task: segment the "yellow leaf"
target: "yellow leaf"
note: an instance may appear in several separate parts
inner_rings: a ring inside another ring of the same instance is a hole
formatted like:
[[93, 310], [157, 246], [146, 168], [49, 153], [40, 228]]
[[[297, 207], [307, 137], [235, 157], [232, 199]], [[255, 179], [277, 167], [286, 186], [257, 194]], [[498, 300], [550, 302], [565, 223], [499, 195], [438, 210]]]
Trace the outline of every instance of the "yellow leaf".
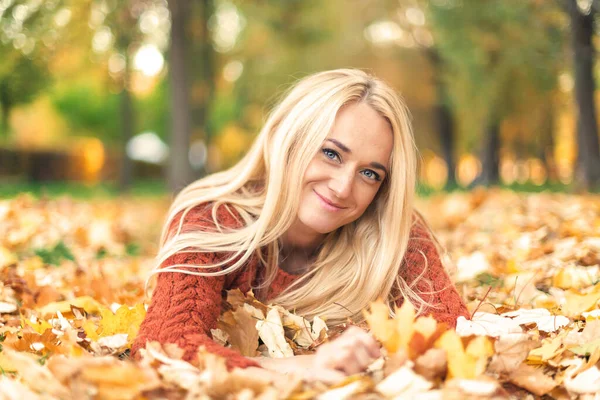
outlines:
[[[365, 318], [371, 330], [371, 333], [383, 344], [387, 351], [393, 354], [401, 350], [408, 351], [410, 346], [412, 350], [415, 350], [413, 340], [415, 333], [419, 333], [418, 337], [421, 344], [428, 347], [427, 341], [436, 331], [438, 326], [436, 320], [431, 317], [420, 317], [415, 320], [416, 314], [414, 307], [409, 301], [404, 301], [401, 307], [396, 309], [394, 320], [389, 318], [389, 309], [387, 305], [381, 301], [371, 303], [370, 312], [364, 312]], [[426, 347], [421, 350], [425, 351]]]
[[413, 335], [414, 331], [415, 310], [412, 304], [408, 301], [404, 301], [402, 305], [399, 309], [396, 309], [396, 315], [395, 317], [397, 334], [400, 348], [406, 350], [411, 339]]
[[5, 373], [10, 372], [18, 372], [15, 366], [7, 356], [2, 352], [0, 352], [0, 366], [1, 370]]
[[488, 337], [482, 336], [477, 336], [475, 339], [471, 340], [467, 346], [466, 350], [466, 354], [470, 356], [474, 361], [474, 377], [480, 376], [485, 372], [488, 360], [488, 358], [494, 354], [494, 350], [491, 342]]
[[87, 320], [83, 323], [82, 327], [84, 330], [86, 334], [86, 336], [95, 341], [96, 341], [100, 338], [97, 332], [98, 328], [98, 326], [91, 320]]
[[513, 259], [509, 259], [506, 264], [506, 271], [504, 271], [508, 274], [512, 274], [520, 272], [521, 270], [518, 265], [516, 261]]
[[0, 268], [3, 268], [10, 265], [17, 263], [17, 258], [13, 252], [2, 246], [0, 246]]
[[28, 325], [33, 328], [33, 330], [37, 333], [41, 335], [42, 334], [48, 329], [52, 329], [52, 325], [46, 321], [38, 318], [37, 322], [32, 322], [31, 320], [21, 316], [22, 327], [23, 326]]
[[417, 319], [414, 325], [414, 331], [421, 333], [427, 340], [437, 329], [437, 322], [434, 317], [429, 316], [427, 317], [421, 317]]
[[41, 257], [37, 256], [33, 256], [26, 259], [21, 262], [21, 264], [25, 269], [29, 271], [43, 268], [44, 267], [44, 263]]
[[589, 268], [585, 267], [580, 267], [570, 266], [568, 267], [560, 268], [557, 273], [553, 276], [552, 285], [562, 289], [578, 289], [589, 286], [595, 280], [595, 276], [589, 272]]
[[448, 379], [456, 378], [469, 379], [474, 379], [483, 374], [489, 358], [493, 353], [493, 348], [491, 342], [487, 337], [481, 336], [477, 337], [471, 341], [465, 350], [460, 337], [455, 331], [451, 330], [445, 332], [433, 345], [437, 348], [443, 349], [447, 352], [448, 358]]
[[397, 352], [399, 345], [399, 338], [394, 321], [389, 318], [389, 309], [387, 305], [381, 301], [370, 303], [370, 312], [364, 310], [364, 315], [372, 334], [381, 342], [388, 352], [393, 353]]
[[102, 318], [100, 322], [98, 331], [100, 337], [110, 336], [115, 334], [124, 333], [128, 334], [129, 344], [133, 341], [145, 316], [146, 312], [143, 304], [140, 303], [131, 308], [126, 305], [122, 305], [114, 314], [109, 308], [101, 308], [100, 313]]
[[545, 362], [564, 352], [566, 348], [563, 344], [564, 339], [567, 335], [569, 331], [563, 331], [556, 336], [557, 337], [544, 339], [542, 342], [542, 346], [537, 348], [530, 351], [527, 359], [530, 364], [540, 364]]
[[596, 284], [590, 293], [583, 294], [572, 289], [565, 292], [565, 303], [562, 307], [562, 312], [569, 317], [575, 317], [579, 316], [584, 312], [588, 311], [596, 307], [597, 302], [600, 300], [600, 284]]
[[100, 309], [101, 305], [93, 298], [89, 296], [82, 296], [71, 300], [62, 301], [50, 303], [39, 309], [40, 313], [45, 316], [52, 315], [56, 314], [58, 310], [63, 314], [71, 313], [71, 305], [82, 308], [89, 313], [97, 313]]

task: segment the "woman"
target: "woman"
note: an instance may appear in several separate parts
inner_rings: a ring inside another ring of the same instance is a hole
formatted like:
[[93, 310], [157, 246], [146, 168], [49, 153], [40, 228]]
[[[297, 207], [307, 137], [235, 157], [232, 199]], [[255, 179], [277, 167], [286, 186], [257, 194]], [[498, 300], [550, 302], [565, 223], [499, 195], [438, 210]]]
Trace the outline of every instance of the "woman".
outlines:
[[193, 361], [200, 345], [227, 358], [227, 368], [259, 366], [280, 371], [312, 371], [322, 377], [332, 377], [360, 372], [379, 354], [379, 346], [370, 335], [358, 328], [349, 329], [337, 339], [320, 347], [315, 355], [274, 360], [251, 360], [212, 341], [210, 334], [220, 314], [222, 290], [237, 288], [245, 292], [253, 288], [259, 300], [276, 303], [309, 319], [315, 316], [324, 317], [330, 326], [349, 320], [362, 321], [362, 311], [378, 298], [387, 299], [390, 309], [408, 299], [423, 314], [431, 314], [438, 320], [454, 326], [458, 315], [468, 316], [465, 306], [445, 271], [427, 225], [413, 209], [416, 174], [416, 154], [407, 107], [387, 84], [359, 70], [341, 69], [314, 74], [299, 81], [274, 109], [247, 155], [231, 169], [208, 176], [189, 185], [175, 199], [163, 230], [157, 268], [158, 280], [148, 312], [132, 349], [133, 355], [149, 340], [176, 343], [185, 350], [184, 359]]

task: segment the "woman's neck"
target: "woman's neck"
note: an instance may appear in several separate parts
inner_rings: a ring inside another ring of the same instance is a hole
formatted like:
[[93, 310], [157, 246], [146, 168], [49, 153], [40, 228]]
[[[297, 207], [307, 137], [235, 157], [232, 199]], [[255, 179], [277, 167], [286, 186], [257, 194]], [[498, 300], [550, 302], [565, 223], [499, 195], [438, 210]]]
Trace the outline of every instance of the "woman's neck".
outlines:
[[289, 273], [299, 275], [307, 272], [314, 261], [326, 235], [317, 233], [308, 230], [300, 224], [294, 224], [281, 238], [280, 243], [281, 243], [279, 263], [280, 268]]
[[325, 235], [311, 230], [304, 226], [300, 223], [296, 222], [281, 236], [282, 251], [290, 253], [295, 252], [302, 252], [307, 254], [311, 254], [315, 253], [322, 243], [325, 237]]

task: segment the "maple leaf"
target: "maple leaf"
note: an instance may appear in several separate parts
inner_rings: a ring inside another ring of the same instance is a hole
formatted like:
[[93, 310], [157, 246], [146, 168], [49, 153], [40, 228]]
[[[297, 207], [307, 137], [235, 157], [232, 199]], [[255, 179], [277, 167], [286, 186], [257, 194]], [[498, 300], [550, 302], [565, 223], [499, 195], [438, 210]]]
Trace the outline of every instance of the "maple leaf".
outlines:
[[265, 319], [260, 321], [256, 322], [256, 329], [258, 329], [260, 337], [267, 347], [269, 352], [270, 357], [275, 358], [291, 357], [295, 354], [286, 340], [282, 321], [279, 313], [277, 309], [271, 309], [267, 314]]
[[365, 318], [374, 337], [380, 341], [389, 353], [396, 353], [400, 346], [399, 339], [399, 335], [396, 329], [396, 323], [390, 317], [390, 312], [388, 306], [381, 301], [370, 303], [370, 312], [365, 310], [364, 313]]
[[450, 330], [443, 333], [439, 339], [435, 342], [434, 346], [446, 351], [448, 359], [448, 379], [456, 378], [473, 379], [483, 374], [486, 368], [489, 358], [494, 354], [492, 345], [489, 339], [483, 336], [479, 336], [470, 341], [466, 348], [463, 345], [461, 338], [455, 331]]
[[544, 372], [541, 368], [537, 368], [526, 364], [520, 364], [517, 369], [511, 372], [508, 379], [514, 384], [523, 388], [538, 396], [544, 396], [553, 390], [558, 384], [554, 379], [544, 373]]
[[45, 330], [42, 334], [35, 332], [28, 332], [22, 333], [22, 337], [17, 341], [6, 343], [16, 350], [27, 352], [35, 352], [44, 355], [50, 353], [64, 353], [65, 351], [60, 345], [60, 341], [56, 334], [50, 328]]
[[222, 315], [218, 323], [218, 328], [227, 335], [227, 340], [233, 348], [239, 351], [243, 356], [253, 357], [257, 355], [259, 333], [256, 326], [257, 320], [265, 319], [261, 311], [243, 302], [243, 305], [233, 311], [228, 311]]
[[123, 333], [128, 335], [128, 344], [130, 344], [135, 338], [142, 322], [146, 314], [145, 306], [141, 302], [133, 307], [125, 305], [120, 306], [114, 314], [109, 308], [100, 308], [101, 319], [97, 331], [99, 337], [105, 337]]
[[364, 311], [365, 318], [373, 335], [382, 343], [388, 352], [393, 353], [403, 351], [408, 355], [410, 359], [414, 359], [429, 349], [437, 338], [447, 329], [445, 325], [436, 323], [438, 322], [432, 317], [420, 317], [416, 318], [416, 313], [414, 308], [410, 302], [405, 301], [400, 308], [396, 309], [395, 317], [390, 319], [388, 306], [381, 302], [371, 303], [370, 308], [371, 312]]
[[510, 333], [499, 337], [494, 344], [495, 353], [492, 358], [488, 367], [488, 371], [496, 373], [509, 373], [517, 369], [525, 360], [532, 349], [538, 346], [538, 342], [536, 341], [527, 334], [521, 333]]

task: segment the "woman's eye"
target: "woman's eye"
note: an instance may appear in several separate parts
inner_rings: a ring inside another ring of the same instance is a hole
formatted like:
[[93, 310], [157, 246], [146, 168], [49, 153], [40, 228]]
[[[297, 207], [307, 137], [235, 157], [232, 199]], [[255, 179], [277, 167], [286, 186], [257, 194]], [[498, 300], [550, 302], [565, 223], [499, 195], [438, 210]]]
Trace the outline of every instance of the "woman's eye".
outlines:
[[328, 158], [332, 160], [339, 159], [339, 156], [337, 152], [333, 150], [325, 148], [325, 149], [322, 150], [324, 155]]
[[367, 178], [372, 179], [376, 181], [380, 181], [381, 179], [380, 175], [377, 173], [371, 170], [366, 170], [362, 172]]

